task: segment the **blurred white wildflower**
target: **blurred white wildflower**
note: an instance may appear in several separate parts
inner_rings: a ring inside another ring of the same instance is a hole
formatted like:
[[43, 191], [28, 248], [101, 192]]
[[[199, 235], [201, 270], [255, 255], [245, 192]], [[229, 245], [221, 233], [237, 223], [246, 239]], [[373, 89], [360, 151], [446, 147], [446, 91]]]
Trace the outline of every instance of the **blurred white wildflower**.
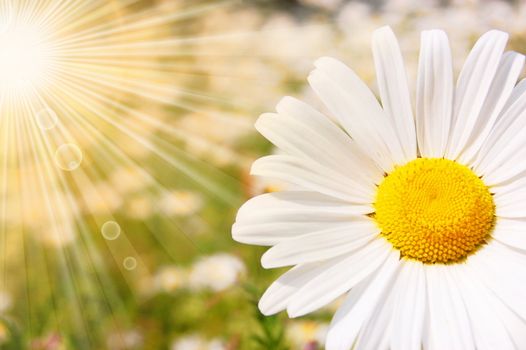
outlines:
[[408, 15], [417, 15], [421, 12], [430, 9], [434, 9], [440, 4], [440, 0], [387, 0], [381, 10], [384, 14], [395, 15], [399, 14], [407, 16]]
[[107, 214], [108, 212], [112, 212], [118, 209], [122, 205], [123, 199], [117, 192], [110, 183], [104, 181], [90, 185], [85, 187], [81, 193], [83, 200], [84, 209], [86, 212], [94, 215], [99, 214]]
[[227, 348], [220, 340], [216, 339], [211, 340], [207, 340], [200, 336], [195, 334], [191, 335], [185, 336], [174, 341], [171, 347], [171, 350], [223, 350]]
[[286, 14], [280, 13], [270, 17], [262, 28], [263, 29], [258, 37], [256, 51], [261, 55], [267, 55], [272, 52], [272, 64], [282, 64], [284, 70], [283, 74], [290, 74], [291, 71], [299, 75], [303, 75], [311, 69], [313, 59], [324, 54], [329, 54], [336, 48], [335, 37], [331, 26], [327, 24], [314, 22], [303, 24], [291, 16]]
[[210, 226], [201, 216], [193, 215], [188, 217], [182, 222], [180, 227], [185, 234], [189, 236], [196, 236], [203, 235], [210, 231]]
[[181, 119], [177, 124], [177, 128], [183, 130], [188, 134], [187, 138], [199, 137], [210, 142], [226, 144], [231, 144], [240, 137], [246, 135], [254, 129], [250, 120], [237, 116], [210, 110], [211, 111], [203, 111], [199, 113], [192, 113]]
[[145, 220], [153, 214], [153, 204], [149, 194], [145, 193], [140, 195], [136, 195], [127, 201], [126, 206], [126, 212], [129, 217], [140, 220]]
[[134, 193], [139, 191], [151, 183], [150, 179], [139, 172], [139, 171], [131, 169], [127, 167], [119, 167], [112, 172], [110, 178], [110, 182], [115, 189], [121, 194], [129, 194]]
[[[222, 166], [238, 162], [240, 156], [232, 150], [236, 142], [241, 138], [253, 132], [252, 121], [245, 117], [212, 111], [202, 111], [198, 113], [192, 113], [179, 120], [176, 126], [178, 130], [184, 130], [184, 136], [185, 146], [188, 152], [195, 156], [208, 159], [213, 161], [215, 165]], [[239, 72], [239, 66], [236, 70]]]
[[164, 192], [161, 197], [159, 205], [164, 214], [171, 216], [171, 215], [182, 216], [189, 216], [194, 214], [202, 208], [203, 204], [203, 200], [201, 196], [197, 193], [192, 191], [178, 191]]
[[[125, 151], [126, 155], [133, 159], [137, 161], [143, 159], [152, 154], [152, 147], [147, 147], [141, 142], [134, 140], [127, 135], [123, 133], [117, 133], [112, 136], [115, 144], [119, 144], [126, 145]], [[148, 138], [152, 138], [155, 134], [151, 134], [146, 136]]]
[[189, 279], [189, 286], [195, 289], [208, 288], [214, 291], [221, 291], [228, 288], [237, 282], [239, 278], [245, 271], [245, 267], [242, 261], [238, 258], [232, 255], [222, 253], [201, 258], [191, 268]]
[[300, 3], [304, 5], [314, 6], [320, 8], [332, 11], [337, 9], [343, 2], [343, 0], [300, 0]]
[[[371, 63], [371, 57], [369, 48], [371, 33], [377, 28], [380, 21], [369, 4], [362, 2], [356, 2], [352, 1], [345, 5], [336, 15], [336, 22], [337, 26], [344, 35], [338, 44], [341, 48], [340, 55], [351, 62], [362, 78], [369, 84], [373, 83], [375, 76], [374, 67]], [[317, 98], [307, 101], [317, 101]]]
[[142, 348], [144, 341], [142, 334], [136, 329], [131, 329], [133, 330], [129, 330], [118, 332], [113, 333], [108, 336], [107, 341], [108, 348], [114, 350], [123, 350], [138, 349]]
[[[77, 237], [76, 219], [78, 218], [77, 214], [77, 208], [72, 205], [73, 198], [63, 193], [57, 191], [47, 199], [38, 199], [36, 200], [44, 205], [35, 205], [29, 206], [31, 211], [31, 220], [30, 224], [34, 238], [45, 245], [51, 247], [64, 247], [74, 242]], [[49, 215], [52, 210], [53, 215]]]
[[187, 282], [188, 277], [188, 273], [183, 269], [179, 267], [174, 265], [166, 266], [159, 269], [153, 277], [153, 282], [155, 291], [160, 292], [164, 292], [169, 293], [174, 291], [185, 286]]
[[55, 222], [41, 223], [42, 227], [38, 230], [35, 231], [35, 237], [44, 244], [51, 247], [61, 248], [73, 243], [77, 237], [77, 232], [75, 224], [72, 218], [65, 218], [65, 217]]

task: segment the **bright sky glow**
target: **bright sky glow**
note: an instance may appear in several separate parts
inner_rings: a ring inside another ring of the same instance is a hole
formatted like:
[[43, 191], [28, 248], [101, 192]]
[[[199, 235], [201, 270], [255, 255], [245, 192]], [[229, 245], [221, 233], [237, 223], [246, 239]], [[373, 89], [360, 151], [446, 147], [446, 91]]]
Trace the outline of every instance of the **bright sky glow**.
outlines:
[[38, 88], [43, 84], [51, 66], [52, 56], [49, 44], [45, 41], [41, 30], [38, 27], [15, 23], [4, 25], [0, 32], [0, 89], [5, 90], [13, 90], [20, 92], [32, 88]]

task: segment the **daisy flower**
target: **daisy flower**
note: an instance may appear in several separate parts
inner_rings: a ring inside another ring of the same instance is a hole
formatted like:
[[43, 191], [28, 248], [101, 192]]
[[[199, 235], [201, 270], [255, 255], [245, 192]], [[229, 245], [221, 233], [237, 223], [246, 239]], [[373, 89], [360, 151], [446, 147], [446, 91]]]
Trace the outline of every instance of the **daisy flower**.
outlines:
[[280, 154], [261, 158], [252, 165], [253, 175], [280, 179], [292, 184], [289, 190], [261, 195], [250, 200], [240, 209], [233, 227], [233, 238], [240, 242], [272, 247], [261, 257], [264, 268], [294, 266], [271, 285], [262, 297], [259, 306], [263, 314], [273, 314], [285, 309], [292, 318], [315, 311], [348, 292], [345, 300], [334, 316], [326, 340], [326, 349], [526, 349], [526, 211], [523, 201], [526, 191], [526, 81], [517, 84], [525, 58], [516, 52], [504, 52], [508, 34], [493, 30], [483, 35], [475, 44], [454, 85], [451, 54], [447, 37], [443, 31], [434, 30], [422, 32], [416, 89], [416, 107], [413, 111], [403, 60], [398, 43], [390, 28], [384, 26], [373, 33], [372, 47], [379, 93], [379, 100], [349, 67], [332, 58], [319, 58], [308, 80], [331, 114], [330, 118], [298, 100], [286, 96], [277, 106], [277, 113], [262, 114], [255, 128], [281, 150]]

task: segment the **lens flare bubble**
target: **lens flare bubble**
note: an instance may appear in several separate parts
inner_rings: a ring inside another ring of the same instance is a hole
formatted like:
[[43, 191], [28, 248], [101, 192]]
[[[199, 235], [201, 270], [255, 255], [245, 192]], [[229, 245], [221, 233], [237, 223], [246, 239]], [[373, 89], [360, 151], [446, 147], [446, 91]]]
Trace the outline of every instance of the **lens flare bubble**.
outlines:
[[114, 240], [118, 238], [121, 232], [121, 230], [120, 226], [117, 222], [113, 221], [107, 221], [102, 225], [101, 229], [101, 233], [103, 237], [107, 240]]
[[72, 143], [68, 143], [60, 146], [57, 150], [55, 154], [55, 161], [57, 166], [63, 170], [68, 171], [72, 171], [78, 168], [82, 162], [83, 156], [82, 152], [78, 146]]
[[44, 130], [49, 130], [53, 128], [57, 125], [58, 121], [58, 117], [56, 113], [50, 108], [45, 108], [41, 110], [36, 114], [36, 120], [39, 127]]
[[130, 256], [128, 257], [126, 257], [123, 261], [123, 265], [125, 269], [130, 271], [135, 269], [137, 266], [137, 262], [135, 258]]

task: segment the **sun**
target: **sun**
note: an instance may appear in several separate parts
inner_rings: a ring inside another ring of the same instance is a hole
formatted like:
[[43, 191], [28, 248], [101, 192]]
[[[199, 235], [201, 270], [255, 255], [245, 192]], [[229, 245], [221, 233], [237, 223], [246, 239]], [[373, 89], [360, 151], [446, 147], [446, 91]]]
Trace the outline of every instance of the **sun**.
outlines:
[[53, 63], [53, 52], [51, 43], [47, 40], [46, 28], [44, 27], [32, 24], [6, 20], [4, 18], [3, 24], [0, 28], [0, 72], [0, 89], [6, 91], [11, 91], [17, 94], [40, 88], [49, 79]]

